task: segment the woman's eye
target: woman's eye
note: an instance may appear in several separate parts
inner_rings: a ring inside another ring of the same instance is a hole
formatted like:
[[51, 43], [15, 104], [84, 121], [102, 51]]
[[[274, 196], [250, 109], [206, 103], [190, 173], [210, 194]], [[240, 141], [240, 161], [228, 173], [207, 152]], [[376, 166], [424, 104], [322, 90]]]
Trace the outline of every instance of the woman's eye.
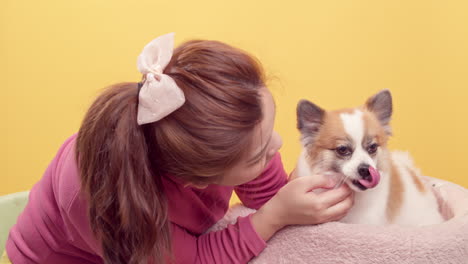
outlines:
[[335, 149], [336, 153], [337, 153], [341, 156], [348, 156], [353, 153], [352, 152], [350, 148], [345, 146], [340, 146]]
[[376, 152], [378, 148], [378, 144], [374, 143], [370, 145], [367, 150], [369, 154], [372, 154]]

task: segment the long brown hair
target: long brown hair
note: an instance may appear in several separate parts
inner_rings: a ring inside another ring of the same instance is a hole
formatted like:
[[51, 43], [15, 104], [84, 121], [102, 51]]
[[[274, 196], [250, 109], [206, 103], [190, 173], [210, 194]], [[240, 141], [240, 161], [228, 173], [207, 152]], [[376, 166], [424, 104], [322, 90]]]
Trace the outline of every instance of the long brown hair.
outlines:
[[78, 134], [76, 149], [78, 166], [80, 171], [82, 188], [89, 202], [89, 219], [94, 234], [101, 244], [105, 263], [145, 263], [151, 259], [156, 263], [165, 263], [171, 257], [171, 243], [167, 204], [160, 178], [169, 175], [193, 183], [210, 183], [238, 161], [244, 155], [252, 139], [253, 130], [262, 119], [262, 113], [259, 89], [264, 86], [264, 76], [260, 64], [245, 52], [216, 41], [189, 41], [175, 49], [172, 59], [163, 72], [172, 77], [185, 94], [186, 102], [182, 107], [158, 122], [137, 126], [138, 83], [122, 83], [111, 86], [98, 97], [87, 112]]

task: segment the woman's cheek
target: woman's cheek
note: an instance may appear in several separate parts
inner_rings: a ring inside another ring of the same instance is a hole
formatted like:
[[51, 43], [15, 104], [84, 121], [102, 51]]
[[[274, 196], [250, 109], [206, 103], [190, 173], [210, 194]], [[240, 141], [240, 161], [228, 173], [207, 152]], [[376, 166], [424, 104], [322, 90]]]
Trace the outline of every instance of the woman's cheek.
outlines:
[[258, 165], [255, 165], [255, 166], [249, 174], [250, 174], [250, 179], [252, 180], [256, 178], [261, 175], [262, 172], [265, 167], [266, 160], [262, 160], [264, 161], [258, 163]]

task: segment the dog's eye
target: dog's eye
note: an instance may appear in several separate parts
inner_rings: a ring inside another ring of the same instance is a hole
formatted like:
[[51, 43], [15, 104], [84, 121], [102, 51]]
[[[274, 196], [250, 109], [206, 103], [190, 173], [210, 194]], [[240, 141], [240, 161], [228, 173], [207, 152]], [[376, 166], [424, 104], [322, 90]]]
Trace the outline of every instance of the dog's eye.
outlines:
[[372, 154], [376, 152], [378, 148], [378, 144], [374, 143], [370, 145], [367, 150], [369, 154]]
[[348, 156], [353, 153], [352, 152], [350, 148], [346, 146], [340, 146], [335, 149], [336, 153], [337, 153], [341, 156]]

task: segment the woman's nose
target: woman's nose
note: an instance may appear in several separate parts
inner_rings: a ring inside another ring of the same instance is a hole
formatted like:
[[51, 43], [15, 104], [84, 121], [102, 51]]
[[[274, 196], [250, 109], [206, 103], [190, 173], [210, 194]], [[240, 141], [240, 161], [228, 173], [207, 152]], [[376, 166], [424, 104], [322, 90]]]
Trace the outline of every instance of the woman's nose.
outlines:
[[279, 134], [277, 132], [273, 131], [272, 138], [271, 147], [269, 151], [268, 152], [268, 156], [270, 157], [274, 155], [281, 147], [283, 143], [281, 138]]

